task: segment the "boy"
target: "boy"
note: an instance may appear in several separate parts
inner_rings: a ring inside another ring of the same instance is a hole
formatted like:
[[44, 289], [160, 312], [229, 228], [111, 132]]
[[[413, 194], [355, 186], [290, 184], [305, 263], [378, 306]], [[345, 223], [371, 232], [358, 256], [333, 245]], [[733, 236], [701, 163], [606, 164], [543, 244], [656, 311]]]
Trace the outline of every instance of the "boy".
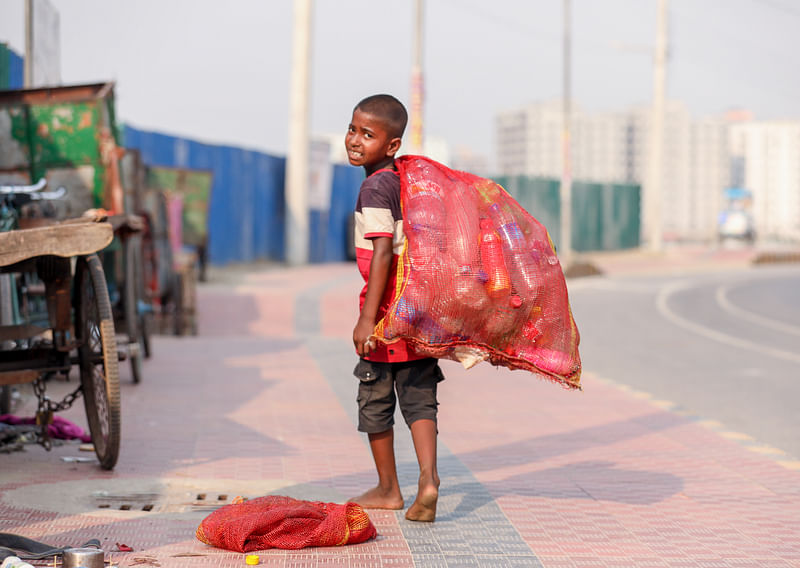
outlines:
[[410, 429], [420, 469], [417, 497], [404, 516], [412, 521], [434, 521], [438, 496], [439, 479], [437, 469], [437, 383], [444, 378], [436, 359], [420, 357], [403, 340], [390, 344], [376, 343], [371, 337], [375, 325], [383, 316], [394, 298], [397, 260], [404, 244], [400, 203], [400, 180], [394, 162], [407, 121], [406, 108], [391, 95], [374, 95], [363, 100], [355, 107], [345, 140], [348, 159], [352, 165], [364, 167], [367, 177], [361, 186], [355, 212], [355, 242], [358, 267], [366, 283], [360, 297], [360, 315], [353, 332], [353, 342], [360, 359], [354, 373], [360, 380], [358, 396], [359, 412], [359, 431], [367, 432], [378, 475], [378, 486], [351, 500], [366, 508], [401, 509], [405, 506], [398, 482], [393, 444], [394, 411], [397, 398], [404, 418]]

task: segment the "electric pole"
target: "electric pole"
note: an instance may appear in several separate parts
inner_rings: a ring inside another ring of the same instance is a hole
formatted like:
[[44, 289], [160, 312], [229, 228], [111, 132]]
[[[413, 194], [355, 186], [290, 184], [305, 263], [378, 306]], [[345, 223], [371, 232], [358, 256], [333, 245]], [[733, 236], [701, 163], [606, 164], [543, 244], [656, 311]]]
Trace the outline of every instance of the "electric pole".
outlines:
[[424, 0], [415, 0], [415, 25], [411, 80], [410, 113], [410, 137], [409, 153], [414, 154], [422, 154], [424, 146], [423, 125], [424, 99], [423, 52], [424, 10]]
[[571, 123], [571, 0], [563, 0], [563, 81], [562, 154], [562, 171], [560, 189], [560, 219], [561, 231], [559, 247], [559, 255], [562, 268], [566, 269], [570, 262], [572, 253], [571, 234], [571, 211], [572, 207], [571, 188], [571, 135], [570, 131]]
[[662, 251], [662, 231], [663, 183], [663, 163], [666, 81], [666, 66], [668, 54], [667, 38], [668, 30], [668, 0], [658, 0], [656, 45], [654, 55], [653, 101], [651, 116], [651, 126], [648, 186], [645, 192], [646, 203], [645, 210], [645, 230], [650, 251], [658, 252]]
[[34, 43], [33, 32], [33, 0], [25, 0], [25, 56], [23, 74], [23, 81], [25, 89], [33, 87], [33, 74], [34, 62], [33, 47]]
[[312, 0], [294, 0], [294, 19], [292, 65], [290, 88], [289, 128], [288, 139], [288, 152], [286, 170], [286, 225], [287, 261], [294, 266], [308, 263], [309, 247], [309, 211], [308, 204], [310, 143], [309, 126], [311, 27]]

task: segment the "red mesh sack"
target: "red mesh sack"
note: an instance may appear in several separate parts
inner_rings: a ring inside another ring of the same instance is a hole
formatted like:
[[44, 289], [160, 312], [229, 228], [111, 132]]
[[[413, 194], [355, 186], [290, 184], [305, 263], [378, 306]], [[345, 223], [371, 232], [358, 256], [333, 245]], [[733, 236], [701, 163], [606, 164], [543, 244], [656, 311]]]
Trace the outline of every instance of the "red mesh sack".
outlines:
[[305, 501], [283, 496], [268, 496], [229, 504], [214, 511], [203, 520], [196, 531], [196, 536], [200, 541], [216, 547], [239, 552], [247, 552], [272, 548], [289, 549], [298, 549], [311, 546], [335, 546], [360, 543], [375, 537], [377, 532], [363, 508], [355, 503], [339, 504]]
[[396, 299], [376, 326], [375, 335], [378, 340], [390, 343], [401, 338], [412, 344], [418, 353], [460, 361], [468, 368], [480, 361], [528, 371], [571, 388], [580, 388], [581, 363], [578, 350], [579, 334], [570, 310], [565, 277], [546, 229], [526, 211], [498, 184], [471, 174], [452, 170], [432, 160], [416, 156], [405, 156], [396, 160], [401, 182], [401, 197], [406, 243], [398, 264]]

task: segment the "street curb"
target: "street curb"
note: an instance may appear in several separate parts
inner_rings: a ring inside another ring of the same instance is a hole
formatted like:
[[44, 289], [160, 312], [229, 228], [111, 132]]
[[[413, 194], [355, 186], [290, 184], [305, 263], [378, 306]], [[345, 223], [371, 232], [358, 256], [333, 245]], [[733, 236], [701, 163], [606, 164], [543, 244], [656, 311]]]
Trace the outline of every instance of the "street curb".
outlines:
[[751, 263], [755, 264], [784, 263], [800, 262], [800, 251], [774, 251], [770, 252], [766, 252], [758, 253]]
[[787, 469], [800, 471], [800, 460], [781, 449], [758, 441], [750, 435], [728, 429], [724, 424], [716, 420], [705, 418], [689, 410], [685, 407], [668, 400], [658, 399], [648, 392], [639, 390], [591, 372], [592, 379], [608, 386], [613, 387], [630, 395], [635, 398], [643, 400], [660, 409], [678, 415], [706, 428], [752, 452], [770, 460]]

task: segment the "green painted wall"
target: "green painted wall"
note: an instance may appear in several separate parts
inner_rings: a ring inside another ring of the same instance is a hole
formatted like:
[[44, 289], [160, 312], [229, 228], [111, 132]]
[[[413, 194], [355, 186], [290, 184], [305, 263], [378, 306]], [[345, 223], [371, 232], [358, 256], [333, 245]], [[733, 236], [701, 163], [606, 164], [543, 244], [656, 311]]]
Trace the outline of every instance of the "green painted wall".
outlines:
[[42, 177], [47, 177], [49, 171], [56, 169], [75, 169], [85, 165], [93, 168], [93, 180], [91, 190], [93, 205], [98, 208], [105, 205], [106, 170], [101, 155], [101, 131], [110, 130], [118, 144], [119, 136], [114, 120], [113, 95], [109, 93], [103, 97], [87, 97], [85, 89], [75, 100], [70, 100], [70, 87], [59, 88], [59, 98], [55, 101], [27, 103], [22, 91], [7, 91], [0, 100], [0, 118], [7, 117], [3, 123], [9, 126], [0, 130], [3, 144], [16, 149], [14, 163], [1, 163], [2, 167], [8, 171], [15, 170], [28, 174], [32, 182]]
[[[627, 184], [602, 184], [577, 181], [572, 186], [571, 240], [573, 250], [580, 252], [627, 249], [639, 247], [640, 241], [640, 186]], [[494, 180], [501, 185], [533, 216], [546, 227], [554, 243], [558, 248], [561, 234], [559, 180], [547, 178], [535, 178], [524, 176], [499, 176]]]
[[156, 167], [152, 166], [148, 168], [147, 187], [156, 188], [169, 194], [177, 194], [181, 196], [183, 202], [182, 213], [182, 242], [189, 245], [202, 246], [207, 244], [208, 222], [208, 208], [213, 178], [212, 172], [185, 169]]
[[10, 52], [6, 44], [0, 43], [0, 89], [5, 89], [9, 88], [10, 82]]

